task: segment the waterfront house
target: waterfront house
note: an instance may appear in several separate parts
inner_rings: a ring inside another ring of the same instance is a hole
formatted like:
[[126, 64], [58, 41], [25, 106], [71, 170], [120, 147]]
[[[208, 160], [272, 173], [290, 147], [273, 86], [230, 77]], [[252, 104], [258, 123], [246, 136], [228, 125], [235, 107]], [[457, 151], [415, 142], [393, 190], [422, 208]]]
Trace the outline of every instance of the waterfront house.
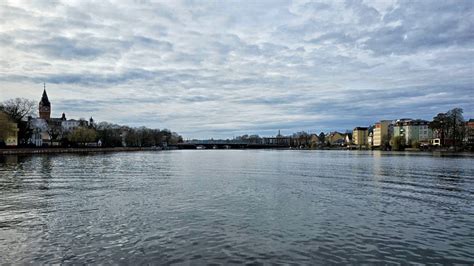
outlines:
[[348, 133], [345, 133], [344, 141], [344, 145], [347, 146], [349, 146], [353, 144], [352, 137], [352, 133], [350, 132], [346, 132]]
[[316, 134], [311, 134], [310, 139], [311, 147], [315, 147], [320, 144], [321, 144], [321, 142], [319, 138]]
[[383, 147], [381, 146], [387, 145], [390, 140], [391, 136], [393, 133], [393, 128], [392, 121], [390, 120], [382, 120], [374, 124], [375, 125], [373, 131], [373, 147], [378, 148]]
[[4, 145], [8, 147], [14, 147], [18, 145], [18, 124], [12, 121], [11, 120], [9, 116], [4, 112], [0, 112], [0, 147]]
[[368, 146], [369, 148], [373, 148], [373, 131], [371, 126], [368, 131]]
[[329, 142], [331, 146], [332, 145], [339, 146], [343, 146], [345, 141], [344, 142], [345, 138], [344, 134], [336, 131], [334, 132], [332, 132], [326, 136], [326, 142]]
[[65, 113], [63, 113], [61, 119], [61, 126], [63, 133], [67, 133], [71, 132], [75, 129], [79, 127], [81, 124], [82, 123], [78, 120], [72, 119], [67, 120], [66, 117]]
[[404, 138], [407, 145], [410, 146], [416, 143], [423, 144], [429, 144], [433, 137], [433, 133], [429, 126], [429, 122], [425, 120], [417, 119], [416, 120], [410, 119], [400, 119], [395, 122], [393, 129], [393, 136], [395, 137], [400, 136]]
[[355, 127], [352, 134], [352, 140], [354, 145], [360, 149], [369, 147], [368, 146], [368, 128], [366, 127]]
[[33, 118], [29, 117], [28, 122], [29, 127], [32, 133], [28, 142], [28, 143], [37, 147], [39, 147], [43, 146], [43, 142], [46, 146], [50, 141], [50, 138], [48, 132], [48, 126], [47, 121], [41, 118]]

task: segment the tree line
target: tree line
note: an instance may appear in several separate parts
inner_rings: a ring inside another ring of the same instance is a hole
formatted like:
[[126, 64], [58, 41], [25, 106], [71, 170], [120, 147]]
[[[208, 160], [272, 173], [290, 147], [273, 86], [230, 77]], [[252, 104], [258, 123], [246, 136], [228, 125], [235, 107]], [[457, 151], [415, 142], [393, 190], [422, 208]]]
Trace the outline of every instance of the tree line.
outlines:
[[[178, 134], [167, 129], [153, 129], [145, 127], [132, 127], [105, 122], [96, 123], [91, 120], [89, 123], [83, 119], [79, 119], [79, 126], [68, 132], [64, 131], [61, 124], [56, 121], [49, 121], [44, 126], [44, 130], [49, 136], [50, 141], [49, 145], [58, 144], [64, 147], [71, 147], [97, 145], [98, 143], [103, 147], [147, 147], [173, 145], [183, 141], [182, 137]], [[17, 124], [19, 130], [18, 135], [18, 139], [19, 145], [24, 147], [31, 146], [29, 142], [35, 131], [35, 127], [32, 126], [31, 121], [35, 117], [36, 105], [34, 101], [23, 98], [14, 98], [0, 103], [0, 110], [9, 116], [11, 121]]]

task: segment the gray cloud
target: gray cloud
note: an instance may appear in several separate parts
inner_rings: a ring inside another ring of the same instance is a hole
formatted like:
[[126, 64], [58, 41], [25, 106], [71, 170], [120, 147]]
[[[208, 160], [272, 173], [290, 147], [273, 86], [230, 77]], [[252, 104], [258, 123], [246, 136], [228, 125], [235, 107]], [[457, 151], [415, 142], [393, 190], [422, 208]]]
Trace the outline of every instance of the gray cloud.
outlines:
[[25, 1], [0, 3], [0, 100], [18, 96], [41, 97], [42, 82], [46, 82], [56, 116], [65, 111], [69, 116], [88, 117], [131, 125], [173, 129], [189, 137], [228, 137], [243, 133], [273, 134], [280, 128], [286, 133], [303, 130], [343, 130], [372, 123], [379, 119], [394, 119], [400, 116], [429, 119], [437, 113], [458, 106], [464, 108], [466, 117], [474, 116], [469, 99], [474, 98], [473, 80], [474, 6], [470, 1], [363, 1], [353, 0], [341, 2], [297, 1], [184, 1], [161, 2], [142, 0], [114, 2]]
[[442, 1], [434, 3], [423, 1], [403, 1], [398, 8], [394, 9], [382, 18], [385, 24], [395, 23], [400, 20], [399, 26], [391, 27], [382, 27], [373, 32], [371, 38], [366, 42], [367, 48], [371, 49], [376, 52], [385, 53], [415, 53], [423, 49], [445, 48], [452, 46], [471, 46], [474, 36], [474, 32], [472, 31], [474, 15], [474, 6], [471, 1]]
[[103, 54], [106, 50], [101, 50], [91, 46], [84, 46], [73, 40], [67, 38], [59, 37], [56, 37], [49, 39], [44, 42], [39, 44], [19, 46], [26, 50], [34, 50], [49, 57], [56, 57], [67, 60], [72, 59], [91, 59]]

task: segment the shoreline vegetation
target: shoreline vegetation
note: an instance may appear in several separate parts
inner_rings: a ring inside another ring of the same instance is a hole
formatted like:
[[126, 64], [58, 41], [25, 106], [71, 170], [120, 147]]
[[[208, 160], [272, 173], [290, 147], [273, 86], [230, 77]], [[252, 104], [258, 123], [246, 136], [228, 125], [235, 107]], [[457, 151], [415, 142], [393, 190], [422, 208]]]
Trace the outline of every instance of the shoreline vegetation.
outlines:
[[162, 150], [162, 148], [156, 147], [97, 147], [93, 148], [89, 147], [82, 148], [14, 148], [0, 149], [0, 155], [17, 155], [40, 154], [48, 154], [71, 153], [98, 153], [121, 152], [144, 151], [155, 151]]
[[[23, 155], [46, 154], [52, 154], [73, 153], [77, 154], [86, 153], [103, 153], [126, 152], [149, 151], [176, 150], [190, 150], [172, 146], [171, 146], [164, 149], [160, 147], [93, 147], [71, 148], [10, 148], [0, 149], [0, 156], [9, 155]], [[231, 149], [236, 150], [241, 150], [248, 149], [253, 150], [257, 149], [264, 150], [301, 150], [324, 151], [332, 150], [347, 151], [381, 151], [386, 154], [393, 153], [398, 153], [401, 151], [390, 151], [375, 149], [374, 150], [368, 149], [360, 150], [356, 149], [334, 148], [310, 149], [303, 148], [303, 149], [285, 147], [240, 147]], [[456, 151], [448, 149], [433, 149], [429, 150], [411, 149], [407, 149], [401, 152], [418, 153], [430, 153], [434, 155], [448, 156], [455, 155], [465, 155], [474, 156], [474, 152], [463, 150]], [[214, 150], [213, 148], [208, 150]]]

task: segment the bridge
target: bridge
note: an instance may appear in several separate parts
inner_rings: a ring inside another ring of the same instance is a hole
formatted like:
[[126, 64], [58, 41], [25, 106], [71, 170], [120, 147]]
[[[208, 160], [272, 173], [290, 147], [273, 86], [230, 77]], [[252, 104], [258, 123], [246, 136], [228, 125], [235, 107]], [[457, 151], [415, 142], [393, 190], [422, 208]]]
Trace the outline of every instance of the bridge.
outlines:
[[182, 149], [260, 149], [289, 148], [289, 146], [287, 145], [263, 144], [246, 142], [233, 140], [230, 141], [226, 140], [206, 140], [202, 141], [190, 141], [176, 144], [172, 146]]

